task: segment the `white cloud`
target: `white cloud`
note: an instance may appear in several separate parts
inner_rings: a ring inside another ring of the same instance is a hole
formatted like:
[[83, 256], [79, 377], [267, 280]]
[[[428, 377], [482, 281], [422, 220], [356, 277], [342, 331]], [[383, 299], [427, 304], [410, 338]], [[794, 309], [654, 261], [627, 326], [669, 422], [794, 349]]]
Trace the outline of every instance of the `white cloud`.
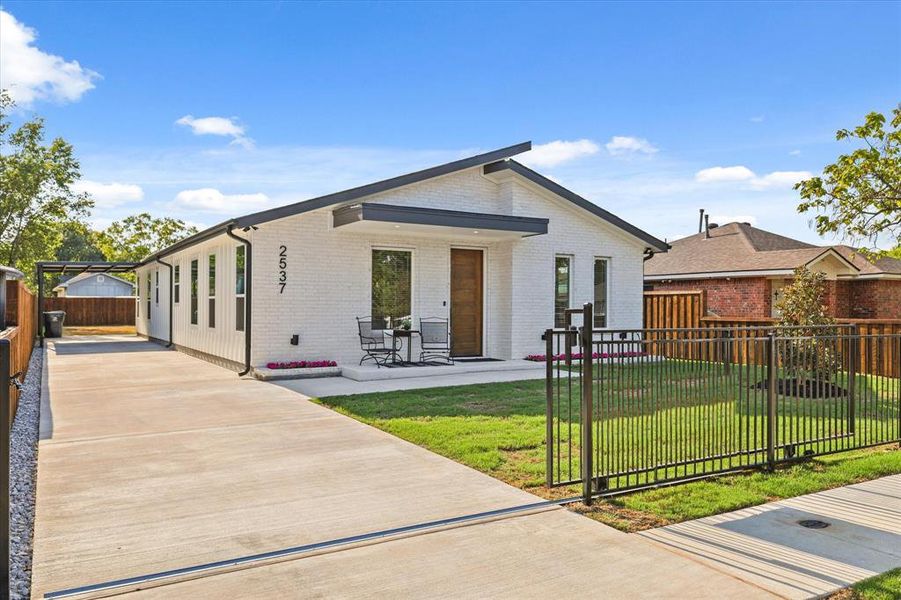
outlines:
[[695, 175], [695, 180], [701, 183], [709, 183], [726, 182], [745, 181], [753, 179], [755, 175], [751, 170], [743, 166], [737, 166], [723, 167], [717, 166], [698, 171]]
[[611, 155], [616, 156], [643, 154], [649, 155], [658, 152], [658, 149], [646, 139], [627, 136], [613, 136], [610, 141], [605, 144], [607, 150]]
[[796, 149], [789, 152], [789, 155], [793, 156], [797, 156], [801, 155], [801, 151], [800, 149]]
[[20, 22], [8, 12], [0, 9], [0, 88], [7, 89], [11, 97], [22, 106], [28, 106], [38, 100], [48, 100], [58, 102], [71, 102], [79, 100], [83, 94], [95, 87], [93, 82], [101, 76], [94, 71], [84, 68], [76, 61], [67, 61], [61, 57], [44, 52], [34, 45], [37, 35], [36, 31]]
[[702, 183], [745, 182], [755, 189], [789, 188], [799, 181], [811, 177], [811, 173], [807, 171], [775, 171], [762, 176], [757, 175], [747, 167], [739, 166], [721, 167], [717, 166], [698, 171], [695, 175], [695, 181]]
[[710, 215], [709, 220], [710, 223], [714, 223], [721, 225], [734, 222], [747, 223], [751, 224], [752, 226], [756, 226], [758, 220], [755, 216], [742, 214], [736, 215], [717, 214], [715, 215]]
[[751, 122], [758, 123], [765, 121], [765, 116], [763, 115], [756, 115], [758, 116], [754, 116], [749, 119]]
[[752, 187], [759, 189], [768, 188], [790, 188], [797, 182], [811, 177], [812, 173], [805, 171], [775, 171], [762, 177], [756, 177], [751, 182]]
[[71, 186], [78, 193], [87, 193], [94, 199], [96, 208], [104, 209], [117, 207], [127, 203], [143, 201], [144, 193], [141, 187], [133, 184], [111, 183], [104, 183], [88, 180], [80, 180]]
[[242, 214], [265, 208], [271, 204], [269, 197], [263, 193], [245, 194], [235, 194], [227, 195], [214, 188], [202, 188], [190, 190], [183, 190], [177, 194], [172, 206], [177, 209], [230, 214]]
[[245, 135], [247, 129], [238, 123], [236, 117], [208, 117], [196, 118], [189, 114], [182, 117], [174, 123], [189, 127], [195, 135], [212, 135], [230, 137], [232, 138], [232, 144], [239, 145], [245, 147], [253, 147], [253, 141]]
[[593, 141], [586, 139], [571, 141], [559, 140], [533, 146], [531, 150], [520, 157], [523, 163], [538, 167], [551, 167], [585, 156], [594, 154], [599, 151], [599, 146]]

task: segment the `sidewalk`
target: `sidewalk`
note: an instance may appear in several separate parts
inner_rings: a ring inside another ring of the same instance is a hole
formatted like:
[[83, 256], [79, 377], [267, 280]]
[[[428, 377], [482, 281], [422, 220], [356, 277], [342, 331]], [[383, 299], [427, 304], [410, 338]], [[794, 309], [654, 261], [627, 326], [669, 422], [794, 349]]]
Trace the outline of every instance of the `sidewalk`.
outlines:
[[[785, 598], [798, 599], [815, 597], [832, 592], [869, 577], [901, 566], [901, 474], [884, 478], [643, 532], [639, 535], [672, 551]], [[820, 529], [807, 529], [798, 524], [803, 520], [826, 521], [830, 526]]]

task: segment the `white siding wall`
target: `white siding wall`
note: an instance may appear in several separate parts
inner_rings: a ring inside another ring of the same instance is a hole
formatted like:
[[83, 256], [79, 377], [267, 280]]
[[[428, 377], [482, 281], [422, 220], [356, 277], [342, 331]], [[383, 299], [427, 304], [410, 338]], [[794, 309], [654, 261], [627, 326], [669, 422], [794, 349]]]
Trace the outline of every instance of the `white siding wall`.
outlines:
[[[227, 236], [223, 235], [163, 258], [164, 262], [180, 266], [180, 301], [174, 305], [173, 341], [178, 345], [236, 362], [244, 363], [244, 333], [235, 329], [235, 253], [238, 243]], [[137, 270], [141, 285], [139, 314], [136, 320], [138, 333], [166, 341], [169, 337], [169, 268], [158, 264], [149, 264]], [[208, 327], [208, 256], [215, 252], [217, 269], [216, 279], [215, 328]], [[191, 260], [198, 259], [198, 317], [196, 325], [190, 323], [190, 280]], [[157, 270], [160, 274], [160, 300], [158, 305], [152, 297], [150, 321], [146, 317], [146, 277]]]

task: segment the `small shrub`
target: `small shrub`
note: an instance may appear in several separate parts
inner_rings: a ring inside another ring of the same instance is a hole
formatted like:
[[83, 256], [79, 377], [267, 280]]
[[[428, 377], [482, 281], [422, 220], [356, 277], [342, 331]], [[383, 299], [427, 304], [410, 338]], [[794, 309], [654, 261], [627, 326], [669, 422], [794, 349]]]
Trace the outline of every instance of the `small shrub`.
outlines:
[[821, 336], [835, 333], [834, 329], [825, 329], [821, 326], [835, 326], [835, 321], [828, 313], [824, 302], [826, 291], [826, 279], [823, 273], [811, 271], [805, 265], [795, 269], [793, 282], [784, 288], [781, 300], [777, 302], [776, 307], [781, 313], [779, 327], [793, 327], [782, 332], [785, 336], [791, 338], [788, 343], [780, 344], [780, 356], [782, 367], [788, 376], [799, 381], [805, 379], [830, 380], [836, 371], [839, 364], [839, 359], [833, 347], [833, 340], [825, 339]]

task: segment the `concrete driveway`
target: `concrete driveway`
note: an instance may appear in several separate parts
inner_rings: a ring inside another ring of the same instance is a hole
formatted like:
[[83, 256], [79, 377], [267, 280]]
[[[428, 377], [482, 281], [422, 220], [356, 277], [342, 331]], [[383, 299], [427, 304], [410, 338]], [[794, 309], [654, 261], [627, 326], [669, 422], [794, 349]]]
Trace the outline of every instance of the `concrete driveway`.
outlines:
[[[49, 409], [39, 453], [33, 583], [34, 598], [54, 591], [423, 522], [535, 502], [537, 498], [480, 473], [315, 404], [290, 389], [239, 377], [226, 370], [130, 336], [62, 339], [48, 344]], [[552, 509], [334, 550], [316, 556], [200, 577], [189, 581], [143, 590], [135, 595], [165, 598], [426, 597], [569, 597], [589, 595], [612, 597], [770, 598], [770, 594], [633, 535], [624, 534], [562, 509]]]

